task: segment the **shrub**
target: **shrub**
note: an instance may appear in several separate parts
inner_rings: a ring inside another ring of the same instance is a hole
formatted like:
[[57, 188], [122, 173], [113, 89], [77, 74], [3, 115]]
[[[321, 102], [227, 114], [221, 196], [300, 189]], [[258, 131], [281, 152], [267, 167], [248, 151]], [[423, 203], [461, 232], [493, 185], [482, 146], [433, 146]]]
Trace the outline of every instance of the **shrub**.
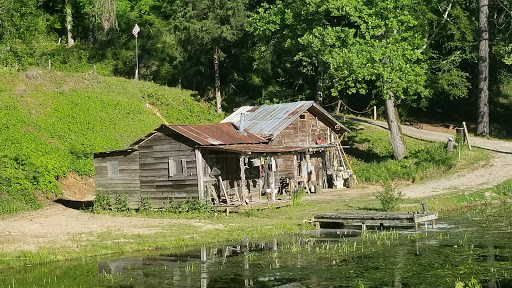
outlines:
[[497, 185], [496, 185], [494, 190], [496, 194], [504, 196], [508, 196], [512, 195], [512, 179], [510, 179], [508, 180], [503, 182]]
[[387, 211], [394, 211], [398, 209], [400, 205], [403, 201], [403, 198], [404, 194], [400, 191], [394, 189], [390, 182], [385, 182], [384, 185], [384, 190], [376, 193], [376, 198], [380, 201], [382, 208], [382, 210]]
[[149, 195], [148, 195], [144, 197], [141, 197], [140, 201], [139, 208], [138, 210], [142, 212], [143, 211], [149, 211], [153, 209], [152, 202], [151, 204], [151, 199]]
[[199, 215], [197, 214], [205, 215], [209, 214], [213, 212], [213, 210], [211, 206], [197, 199], [188, 199], [183, 202], [175, 202], [171, 199], [168, 199], [164, 204], [162, 211], [169, 214], [190, 214]]
[[108, 193], [104, 192], [96, 192], [96, 194], [95, 198], [93, 202], [93, 211], [97, 213], [100, 212], [110, 210], [112, 205], [110, 196]]
[[125, 193], [118, 193], [115, 198], [112, 210], [119, 212], [123, 212], [128, 211], [130, 210], [129, 203], [130, 201], [128, 197]]

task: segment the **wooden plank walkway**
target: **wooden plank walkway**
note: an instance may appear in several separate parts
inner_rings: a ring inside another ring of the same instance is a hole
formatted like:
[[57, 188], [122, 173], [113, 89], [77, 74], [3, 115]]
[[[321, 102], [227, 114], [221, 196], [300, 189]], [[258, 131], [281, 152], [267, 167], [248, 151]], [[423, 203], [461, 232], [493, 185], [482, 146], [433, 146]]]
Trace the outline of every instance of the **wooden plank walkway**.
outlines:
[[361, 225], [362, 231], [366, 230], [366, 225], [378, 226], [382, 228], [386, 226], [414, 226], [417, 231], [419, 222], [420, 223], [432, 222], [432, 227], [435, 227], [435, 221], [438, 217], [438, 212], [427, 212], [423, 213], [417, 212], [344, 212], [335, 212], [333, 213], [329, 213], [314, 215], [313, 221], [318, 230], [321, 224], [326, 222], [335, 223], [339, 223], [345, 225]]

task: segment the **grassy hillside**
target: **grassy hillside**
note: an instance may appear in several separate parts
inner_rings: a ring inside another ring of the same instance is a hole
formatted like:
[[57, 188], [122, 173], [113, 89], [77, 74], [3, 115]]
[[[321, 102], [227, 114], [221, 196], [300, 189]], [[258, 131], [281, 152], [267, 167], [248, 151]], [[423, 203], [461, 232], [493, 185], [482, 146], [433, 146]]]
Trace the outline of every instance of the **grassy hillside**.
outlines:
[[45, 73], [31, 71], [24, 73], [4, 72], [0, 73], [0, 214], [10, 213], [39, 207], [39, 203], [34, 195], [33, 191], [39, 191], [46, 194], [58, 192], [57, 178], [73, 171], [83, 175], [93, 175], [93, 164], [91, 152], [123, 148], [161, 124], [161, 120], [148, 108], [143, 105], [147, 103], [155, 105], [169, 123], [183, 124], [217, 122], [223, 117], [214, 114], [214, 110], [209, 104], [197, 102], [188, 91], [159, 86], [151, 83], [139, 82], [118, 78], [110, 78], [89, 74]]

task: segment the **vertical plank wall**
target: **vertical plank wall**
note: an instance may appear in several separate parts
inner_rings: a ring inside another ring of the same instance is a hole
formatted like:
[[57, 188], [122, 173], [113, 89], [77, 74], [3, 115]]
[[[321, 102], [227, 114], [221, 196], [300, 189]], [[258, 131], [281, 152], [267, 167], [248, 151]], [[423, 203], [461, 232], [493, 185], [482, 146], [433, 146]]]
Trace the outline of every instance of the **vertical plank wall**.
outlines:
[[[196, 144], [190, 140], [171, 130], [169, 130], [164, 133], [158, 132], [139, 146], [140, 162], [140, 188], [142, 197], [150, 197], [153, 207], [161, 207], [168, 198], [174, 201], [183, 201], [189, 198], [199, 199], [196, 164], [194, 147]], [[175, 175], [169, 177], [169, 157], [176, 163], [176, 168]], [[183, 169], [182, 164], [186, 164], [186, 169]]]
[[[307, 111], [303, 115], [303, 117], [299, 117], [279, 134], [271, 143], [271, 145], [304, 146], [315, 145], [318, 137], [326, 144], [331, 142], [333, 132], [319, 118]], [[276, 177], [276, 182], [281, 177], [290, 175], [294, 175], [293, 168], [293, 155], [283, 155], [278, 157], [277, 164], [278, 164], [280, 173]], [[315, 172], [317, 181], [321, 180], [323, 176], [321, 155], [318, 152], [311, 155], [311, 163], [315, 168]]]
[[[139, 154], [136, 150], [131, 152], [99, 153], [94, 156], [95, 181], [96, 191], [108, 193], [113, 200], [119, 193], [123, 193], [127, 195], [130, 201], [130, 206], [135, 208], [139, 206], [140, 194], [139, 167]], [[108, 176], [108, 162], [117, 162], [118, 172], [118, 176]]]

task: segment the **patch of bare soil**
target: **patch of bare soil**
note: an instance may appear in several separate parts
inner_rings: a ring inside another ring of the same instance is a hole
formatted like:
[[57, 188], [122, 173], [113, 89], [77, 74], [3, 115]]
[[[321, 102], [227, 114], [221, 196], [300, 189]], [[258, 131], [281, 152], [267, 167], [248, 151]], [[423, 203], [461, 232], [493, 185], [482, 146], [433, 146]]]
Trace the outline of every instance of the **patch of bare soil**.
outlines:
[[90, 201], [94, 200], [95, 196], [95, 185], [94, 178], [85, 176], [80, 176], [74, 172], [72, 172], [66, 177], [58, 179], [59, 185], [63, 194], [63, 199], [67, 200], [78, 201]]
[[41, 210], [22, 213], [15, 215], [0, 217], [0, 251], [12, 252], [16, 251], [29, 250], [33, 251], [46, 246], [71, 247], [74, 243], [89, 239], [99, 233], [110, 231], [125, 234], [147, 234], [159, 232], [166, 228], [181, 224], [196, 226], [200, 229], [219, 229], [221, 225], [213, 225], [201, 220], [183, 219], [154, 219], [134, 217], [128, 217], [94, 214], [69, 208], [57, 203], [51, 202]]

